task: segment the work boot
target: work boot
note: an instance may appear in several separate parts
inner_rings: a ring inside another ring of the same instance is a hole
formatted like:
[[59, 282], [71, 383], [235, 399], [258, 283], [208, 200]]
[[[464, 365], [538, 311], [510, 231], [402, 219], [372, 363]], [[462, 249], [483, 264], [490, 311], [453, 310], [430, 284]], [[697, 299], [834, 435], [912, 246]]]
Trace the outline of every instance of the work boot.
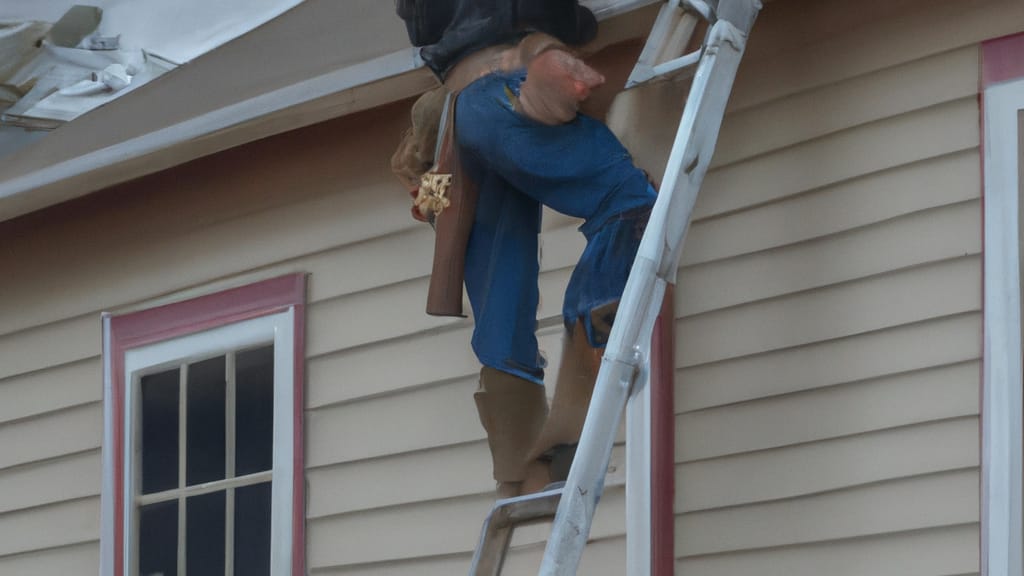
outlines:
[[[558, 470], [567, 471], [566, 456], [570, 465], [575, 446], [579, 440], [586, 417], [600, 363], [601, 350], [591, 347], [588, 343], [582, 322], [576, 322], [572, 332], [565, 332], [563, 339], [563, 348], [556, 386], [548, 417], [536, 443], [530, 453], [531, 458], [549, 464], [559, 460]], [[566, 479], [561, 471], [549, 477], [552, 482]]]
[[497, 483], [498, 498], [509, 498], [525, 493], [537, 491], [547, 483], [547, 467], [530, 456], [530, 451], [535, 445], [547, 414], [547, 401], [543, 386], [490, 367], [483, 367], [480, 376], [480, 387], [474, 395], [481, 423], [487, 433], [493, 464], [493, 476]]

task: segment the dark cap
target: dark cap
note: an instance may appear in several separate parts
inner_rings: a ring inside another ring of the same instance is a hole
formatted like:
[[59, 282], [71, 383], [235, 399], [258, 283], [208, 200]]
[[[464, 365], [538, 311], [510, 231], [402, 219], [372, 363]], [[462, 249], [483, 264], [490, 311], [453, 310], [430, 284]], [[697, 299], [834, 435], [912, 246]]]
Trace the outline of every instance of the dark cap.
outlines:
[[547, 33], [570, 45], [582, 45], [592, 40], [597, 34], [598, 24], [595, 16], [591, 10], [584, 6], [579, 5], [578, 0], [517, 0], [517, 10], [516, 19], [518, 24]]
[[[544, 32], [571, 46], [585, 44], [596, 36], [598, 25], [594, 14], [587, 8], [579, 5], [578, 0], [453, 0], [445, 0], [433, 6], [428, 0], [399, 0], [397, 5], [399, 14], [406, 22], [414, 45], [423, 46], [419, 54], [431, 70], [443, 81], [452, 66], [463, 58], [477, 50], [494, 45], [513, 42], [529, 30]], [[444, 20], [449, 20], [436, 41], [425, 46], [420, 42], [437, 39], [437, 32]], [[413, 31], [420, 31], [416, 38]]]

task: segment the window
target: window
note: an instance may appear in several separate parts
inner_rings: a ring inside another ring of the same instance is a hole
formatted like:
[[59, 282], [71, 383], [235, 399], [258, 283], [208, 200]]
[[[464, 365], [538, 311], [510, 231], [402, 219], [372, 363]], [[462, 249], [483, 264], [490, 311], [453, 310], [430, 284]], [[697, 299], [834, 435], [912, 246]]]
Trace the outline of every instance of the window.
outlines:
[[985, 235], [984, 344], [982, 414], [982, 574], [992, 576], [1021, 576], [1024, 544], [1022, 497], [1022, 380], [1021, 287], [1021, 197], [1021, 177], [1024, 160], [1021, 147], [1024, 104], [1024, 33], [984, 43], [982, 54], [983, 120]]
[[303, 574], [302, 393], [304, 276], [292, 275], [161, 307], [104, 318], [105, 402], [104, 475], [102, 514], [101, 574], [119, 576], [173, 576]]

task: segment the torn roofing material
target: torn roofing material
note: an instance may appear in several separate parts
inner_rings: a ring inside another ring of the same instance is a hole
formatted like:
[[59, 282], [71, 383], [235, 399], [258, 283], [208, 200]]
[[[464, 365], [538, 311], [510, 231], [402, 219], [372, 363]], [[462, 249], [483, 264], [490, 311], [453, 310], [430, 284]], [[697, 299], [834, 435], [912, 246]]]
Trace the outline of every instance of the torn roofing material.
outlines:
[[188, 61], [252, 29], [296, 5], [300, 0], [223, 0], [216, 2], [201, 0], [92, 0], [90, 5], [73, 4], [71, 0], [34, 0], [0, 8], [0, 123], [34, 129], [52, 129], [118, 97], [146, 83], [178, 65]]

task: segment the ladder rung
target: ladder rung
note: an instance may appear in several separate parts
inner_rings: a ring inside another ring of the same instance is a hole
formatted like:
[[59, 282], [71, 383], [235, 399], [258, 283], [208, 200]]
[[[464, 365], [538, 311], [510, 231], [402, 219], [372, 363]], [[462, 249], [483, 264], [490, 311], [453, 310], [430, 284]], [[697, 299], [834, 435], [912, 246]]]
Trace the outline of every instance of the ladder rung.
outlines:
[[695, 69], [699, 63], [702, 55], [702, 50], [698, 50], [675, 59], [653, 66], [637, 66], [626, 83], [625, 88], [628, 89], [640, 84], [647, 82], [657, 77], [666, 77], [676, 72], [690, 68]]
[[680, 4], [684, 8], [698, 13], [702, 18], [710, 23], [714, 22], [716, 18], [713, 7], [701, 0], [681, 0]]
[[517, 526], [538, 522], [552, 518], [557, 508], [562, 492], [562, 487], [555, 489], [523, 496], [495, 501], [490, 517], [491, 521], [496, 527]]
[[496, 576], [500, 573], [515, 527], [554, 519], [562, 492], [562, 487], [552, 490], [496, 501], [485, 520], [481, 536], [472, 562], [470, 576]]
[[671, 0], [662, 6], [639, 58], [625, 86], [628, 89], [647, 82], [691, 67], [695, 68], [701, 59], [702, 51], [698, 50], [688, 54], [683, 54], [692, 37], [698, 22], [702, 18], [711, 23], [715, 22], [713, 8], [701, 0]]

